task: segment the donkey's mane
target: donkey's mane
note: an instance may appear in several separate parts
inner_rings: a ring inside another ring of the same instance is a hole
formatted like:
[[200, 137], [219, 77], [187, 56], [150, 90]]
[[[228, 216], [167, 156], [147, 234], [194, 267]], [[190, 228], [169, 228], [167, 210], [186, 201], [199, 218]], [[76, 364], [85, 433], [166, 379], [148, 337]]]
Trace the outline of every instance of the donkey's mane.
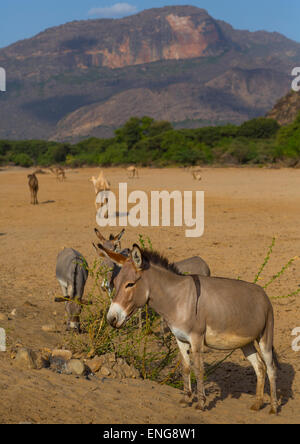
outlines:
[[182, 274], [178, 269], [174, 263], [169, 262], [169, 260], [164, 256], [158, 252], [156, 251], [146, 249], [142, 249], [142, 254], [145, 259], [149, 262], [153, 264], [161, 266], [166, 269], [178, 275], [182, 275]]

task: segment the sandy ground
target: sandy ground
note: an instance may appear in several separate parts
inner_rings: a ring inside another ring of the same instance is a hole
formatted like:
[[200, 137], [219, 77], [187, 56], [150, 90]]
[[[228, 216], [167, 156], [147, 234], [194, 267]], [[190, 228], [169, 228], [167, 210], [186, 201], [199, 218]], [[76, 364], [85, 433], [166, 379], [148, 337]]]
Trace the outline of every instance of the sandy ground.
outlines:
[[[207, 385], [208, 391], [207, 408], [205, 412], [199, 412], [190, 407], [184, 408], [179, 405], [180, 391], [148, 381], [136, 380], [121, 381], [96, 378], [90, 381], [72, 376], [60, 375], [47, 370], [22, 371], [16, 367], [10, 357], [10, 350], [18, 344], [36, 349], [43, 347], [52, 348], [62, 342], [63, 333], [45, 333], [40, 326], [54, 321], [62, 323], [64, 315], [63, 304], [54, 304], [52, 295], [60, 293], [55, 276], [55, 263], [57, 254], [64, 245], [80, 250], [91, 263], [95, 257], [91, 243], [94, 239], [95, 214], [93, 185], [87, 179], [98, 173], [98, 169], [85, 169], [67, 172], [67, 182], [59, 183], [51, 174], [39, 175], [39, 206], [31, 206], [27, 178], [28, 170], [10, 168], [0, 170], [0, 313], [8, 314], [15, 308], [17, 315], [10, 320], [0, 321], [0, 326], [6, 329], [8, 340], [8, 352], [0, 352], [0, 423], [32, 422], [37, 423], [217, 423], [300, 423], [300, 352], [294, 352], [291, 347], [293, 329], [300, 326], [300, 295], [273, 301], [275, 316], [275, 345], [281, 361], [281, 368], [278, 373], [278, 393], [281, 400], [279, 416], [269, 416], [268, 384], [265, 397], [266, 405], [258, 414], [249, 410], [254, 398], [255, 388], [255, 373], [238, 349], [210, 378]], [[158, 170], [154, 169], [140, 169], [140, 178], [128, 180], [126, 169], [110, 169], [104, 170], [112, 184], [112, 190], [116, 192], [119, 182], [128, 182], [128, 190], [205, 190], [205, 234], [199, 238], [185, 238], [185, 227], [139, 228], [127, 227], [122, 246], [129, 246], [136, 241], [140, 233], [151, 238], [154, 247], [173, 261], [200, 254], [209, 264], [213, 275], [237, 278], [252, 281], [263, 261], [273, 236], [277, 237], [273, 253], [260, 281], [263, 285], [292, 258], [300, 254], [300, 171], [289, 169], [208, 169], [203, 169], [203, 182], [195, 182], [188, 171], [181, 169]], [[299, 288], [300, 261], [295, 261], [285, 273], [268, 288], [269, 297], [285, 295]], [[216, 352], [205, 354], [205, 361], [221, 358]], [[106, 235], [111, 231], [115, 233], [121, 230], [117, 227], [103, 230]]]

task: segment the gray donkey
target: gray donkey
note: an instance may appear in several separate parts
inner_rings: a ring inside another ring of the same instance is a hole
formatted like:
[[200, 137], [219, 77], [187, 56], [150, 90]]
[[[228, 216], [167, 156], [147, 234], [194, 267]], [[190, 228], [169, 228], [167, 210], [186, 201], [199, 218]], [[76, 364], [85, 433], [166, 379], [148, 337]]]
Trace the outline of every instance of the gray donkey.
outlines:
[[264, 402], [264, 393], [265, 377], [267, 372], [270, 383], [271, 407], [270, 413], [277, 414], [276, 371], [276, 355], [273, 347], [274, 325], [274, 316], [271, 302], [262, 287], [245, 281], [216, 277], [188, 276], [180, 274], [176, 267], [158, 253], [142, 250], [134, 244], [129, 257], [113, 252], [98, 244], [98, 248], [122, 269], [114, 281], [116, 293], [107, 315], [108, 322], [115, 328], [121, 328], [136, 311], [147, 304], [165, 319], [176, 338], [182, 356], [184, 387], [184, 397], [181, 402], [188, 403], [192, 400], [190, 372], [192, 357], [197, 383], [197, 393], [198, 401], [195, 407], [204, 411], [205, 402], [204, 379], [204, 362], [203, 357], [204, 345], [217, 350], [234, 350], [240, 348], [255, 370], [257, 378], [256, 400], [251, 409], [259, 410]]
[[82, 308], [82, 305], [87, 305], [88, 303], [83, 301], [82, 299], [86, 282], [88, 277], [88, 265], [81, 253], [71, 248], [66, 248], [60, 252], [57, 257], [56, 270], [56, 276], [62, 290], [63, 296], [62, 298], [59, 297], [55, 298], [55, 302], [65, 302], [65, 308], [68, 316], [67, 325], [67, 330], [75, 329], [80, 333], [80, 316]]
[[[206, 262], [200, 256], [195, 256], [177, 262], [174, 264], [180, 273], [190, 275], [194, 274], [204, 276], [210, 276], [210, 269]], [[102, 266], [104, 269], [105, 277], [102, 282], [102, 288], [107, 290], [110, 297], [112, 296], [114, 285], [114, 281], [121, 269], [121, 268], [99, 249], [93, 244], [94, 247], [97, 253], [102, 259]], [[126, 230], [124, 228], [118, 236], [110, 235], [109, 240], [106, 240], [96, 227], [95, 232], [97, 236], [102, 242], [104, 247], [112, 252], [116, 252], [128, 257], [130, 254], [130, 249], [125, 249], [121, 250], [120, 240]], [[161, 318], [160, 331], [162, 337], [169, 330], [167, 325], [163, 318]], [[142, 314], [140, 310], [139, 315], [139, 326], [142, 327]]]

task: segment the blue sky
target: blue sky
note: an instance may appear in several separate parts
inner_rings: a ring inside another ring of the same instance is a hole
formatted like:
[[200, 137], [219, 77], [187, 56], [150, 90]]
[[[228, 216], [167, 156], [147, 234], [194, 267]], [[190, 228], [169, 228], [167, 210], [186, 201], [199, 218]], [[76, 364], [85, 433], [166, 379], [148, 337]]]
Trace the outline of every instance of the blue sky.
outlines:
[[190, 1], [130, 0], [123, 1], [119, 0], [112, 1], [106, 0], [12, 0], [1, 2], [0, 11], [0, 48], [19, 40], [30, 37], [49, 27], [59, 25], [74, 20], [79, 20], [91, 18], [110, 17], [117, 18], [139, 12], [145, 9], [170, 5], [189, 4], [206, 9], [214, 18], [225, 20], [237, 29], [277, 31], [296, 41], [300, 42], [300, 0], [208, 0]]

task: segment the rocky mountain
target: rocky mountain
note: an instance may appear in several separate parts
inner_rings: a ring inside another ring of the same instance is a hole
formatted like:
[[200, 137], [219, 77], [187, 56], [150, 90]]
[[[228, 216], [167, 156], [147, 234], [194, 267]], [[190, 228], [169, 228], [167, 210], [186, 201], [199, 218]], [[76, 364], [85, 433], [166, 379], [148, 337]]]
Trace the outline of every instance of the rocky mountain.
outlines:
[[281, 98], [267, 115], [267, 117], [277, 120], [280, 125], [287, 125], [293, 122], [297, 116], [300, 112], [300, 92], [290, 91], [287, 95]]
[[147, 115], [160, 119], [168, 120], [179, 126], [197, 126], [227, 122], [239, 123], [249, 118], [265, 114], [290, 88], [292, 67], [300, 65], [300, 45], [277, 33], [240, 31], [233, 29], [229, 24], [212, 18], [205, 10], [190, 6], [169, 6], [163, 8], [147, 10], [135, 15], [118, 20], [106, 19], [79, 21], [48, 29], [32, 38], [21, 41], [0, 50], [0, 65], [7, 70], [7, 93], [0, 93], [0, 138], [18, 139], [25, 138], [43, 138], [59, 140], [76, 140], [90, 136], [110, 136], [115, 128], [123, 124], [129, 117]]

